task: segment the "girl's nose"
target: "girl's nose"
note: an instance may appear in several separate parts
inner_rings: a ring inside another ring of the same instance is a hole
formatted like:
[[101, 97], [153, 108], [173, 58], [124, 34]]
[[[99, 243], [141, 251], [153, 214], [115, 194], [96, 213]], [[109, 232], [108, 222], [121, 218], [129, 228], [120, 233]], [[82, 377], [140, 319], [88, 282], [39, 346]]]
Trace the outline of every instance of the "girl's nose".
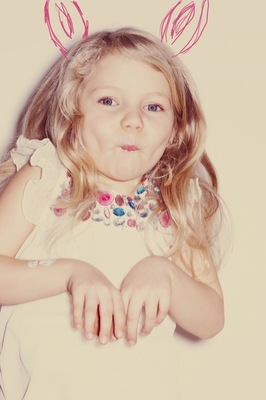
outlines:
[[122, 119], [121, 124], [123, 128], [127, 131], [133, 131], [140, 132], [143, 127], [143, 122], [140, 113], [136, 111], [129, 111]]

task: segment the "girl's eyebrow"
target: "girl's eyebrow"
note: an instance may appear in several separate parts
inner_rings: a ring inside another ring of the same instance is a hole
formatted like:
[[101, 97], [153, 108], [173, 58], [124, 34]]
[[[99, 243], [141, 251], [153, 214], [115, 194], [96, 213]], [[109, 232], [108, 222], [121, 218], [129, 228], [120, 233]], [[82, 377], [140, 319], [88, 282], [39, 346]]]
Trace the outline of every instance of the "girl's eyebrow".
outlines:
[[163, 93], [159, 92], [155, 91], [157, 92], [149, 92], [145, 94], [148, 95], [156, 95], [162, 97], [171, 103], [171, 100], [168, 95], [167, 95]]
[[122, 89], [116, 86], [106, 85], [102, 86], [99, 86], [93, 89], [92, 92], [94, 92], [98, 90], [111, 89], [121, 90], [119, 91], [123, 90]]

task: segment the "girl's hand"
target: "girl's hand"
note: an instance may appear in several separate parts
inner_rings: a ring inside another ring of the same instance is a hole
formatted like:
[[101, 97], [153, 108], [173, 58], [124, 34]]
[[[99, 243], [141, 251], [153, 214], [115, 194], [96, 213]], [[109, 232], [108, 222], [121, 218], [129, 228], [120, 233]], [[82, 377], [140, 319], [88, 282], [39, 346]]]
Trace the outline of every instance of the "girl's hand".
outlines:
[[120, 338], [124, 335], [125, 323], [125, 310], [124, 305], [120, 291], [114, 287], [112, 283], [97, 269], [91, 265], [81, 261], [73, 260], [72, 270], [67, 280], [66, 285], [67, 289], [72, 296], [73, 300], [73, 316], [75, 328], [84, 329], [84, 334], [87, 339], [93, 339], [95, 335], [99, 335], [99, 340], [101, 344], [107, 344], [112, 333], [116, 338]]
[[144, 310], [145, 318], [141, 333], [145, 335], [150, 333], [154, 327], [162, 322], [169, 312], [171, 298], [173, 273], [172, 272], [172, 263], [163, 257], [152, 256], [143, 259], [132, 268], [122, 283], [121, 290], [122, 297], [125, 305], [127, 332], [127, 339], [129, 344], [135, 344], [137, 340], [137, 334], [139, 319], [143, 308]]

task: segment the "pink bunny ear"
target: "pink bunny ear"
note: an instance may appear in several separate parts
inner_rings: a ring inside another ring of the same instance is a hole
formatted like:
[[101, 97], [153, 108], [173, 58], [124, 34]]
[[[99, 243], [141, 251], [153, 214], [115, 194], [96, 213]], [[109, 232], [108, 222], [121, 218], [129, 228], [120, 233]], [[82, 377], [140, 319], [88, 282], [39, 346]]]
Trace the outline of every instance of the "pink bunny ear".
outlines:
[[[168, 40], [167, 34], [170, 33], [171, 45], [175, 45], [177, 48], [177, 40], [183, 33], [188, 25], [194, 20], [196, 12], [196, 6], [194, 0], [185, 6], [179, 11], [182, 0], [181, 0], [173, 7], [169, 11], [163, 19], [160, 26], [160, 40], [167, 42]], [[188, 52], [199, 40], [208, 22], [209, 10], [209, 0], [202, 0], [201, 6], [201, 10], [196, 27], [189, 41], [174, 56], [178, 56], [180, 54]]]
[[80, 7], [76, 1], [72, 1], [73, 4], [76, 8], [81, 18], [84, 28], [84, 32], [82, 36], [83, 39], [87, 38], [89, 34], [89, 24], [88, 20], [85, 21], [83, 16], [83, 12], [82, 12]]
[[[74, 32], [74, 25], [70, 14], [67, 8], [62, 1], [59, 6], [56, 2], [55, 4], [55, 8], [57, 12], [60, 25], [64, 34], [70, 39], [72, 39]], [[47, 25], [48, 30], [52, 41], [55, 45], [55, 46], [59, 48], [62, 54], [67, 58], [67, 50], [57, 36], [54, 31], [51, 20], [50, 9], [50, 0], [46, 0], [44, 8], [44, 20]], [[70, 2], [73, 4], [81, 19], [82, 23], [84, 27], [84, 32], [82, 38], [88, 37], [89, 27], [89, 22], [86, 20], [85, 22], [81, 9], [76, 1]]]

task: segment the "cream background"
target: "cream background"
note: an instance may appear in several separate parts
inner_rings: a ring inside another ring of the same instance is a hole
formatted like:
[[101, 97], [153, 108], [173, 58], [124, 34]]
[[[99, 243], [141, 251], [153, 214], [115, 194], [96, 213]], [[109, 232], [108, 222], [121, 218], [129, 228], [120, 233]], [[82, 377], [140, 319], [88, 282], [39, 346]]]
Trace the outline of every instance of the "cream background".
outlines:
[[[180, 339], [180, 390], [181, 400], [203, 399], [207, 400], [264, 399], [266, 395], [265, 380], [266, 347], [265, 300], [264, 282], [266, 277], [265, 246], [265, 205], [266, 201], [265, 178], [265, 153], [266, 149], [265, 128], [266, 55], [265, 51], [266, 37], [265, 26], [266, 4], [263, 0], [243, 1], [220, 1], [210, 0], [209, 22], [202, 37], [189, 53], [181, 56], [189, 68], [197, 84], [207, 119], [209, 135], [207, 148], [219, 172], [222, 195], [226, 201], [234, 220], [234, 247], [231, 255], [219, 274], [224, 290], [226, 309], [226, 327], [218, 336], [208, 341], [196, 342], [186, 338]], [[1, 127], [0, 142], [1, 154], [12, 136], [16, 121], [24, 103], [44, 73], [60, 55], [59, 51], [50, 40], [47, 29], [43, 21], [43, 0], [27, 0], [14, 2], [4, 2], [1, 6], [1, 16], [0, 33], [1, 37], [0, 112]], [[118, 0], [97, 2], [85, 0], [78, 0], [79, 4], [90, 24], [91, 32], [102, 28], [132, 25], [146, 29], [157, 35], [159, 25], [162, 19], [175, 2], [168, 0], [155, 4], [154, 0], [129, 2]], [[83, 30], [78, 18], [74, 20], [76, 30], [75, 39], [79, 39]], [[70, 0], [65, 0], [65, 4], [73, 17], [75, 12]], [[70, 48], [72, 42], [61, 34], [64, 44]], [[54, 1], [51, 0], [51, 9], [55, 20]], [[54, 24], [58, 37], [61, 30]], [[201, 1], [195, 1], [199, 8]], [[183, 0], [183, 6], [189, 2]]]

